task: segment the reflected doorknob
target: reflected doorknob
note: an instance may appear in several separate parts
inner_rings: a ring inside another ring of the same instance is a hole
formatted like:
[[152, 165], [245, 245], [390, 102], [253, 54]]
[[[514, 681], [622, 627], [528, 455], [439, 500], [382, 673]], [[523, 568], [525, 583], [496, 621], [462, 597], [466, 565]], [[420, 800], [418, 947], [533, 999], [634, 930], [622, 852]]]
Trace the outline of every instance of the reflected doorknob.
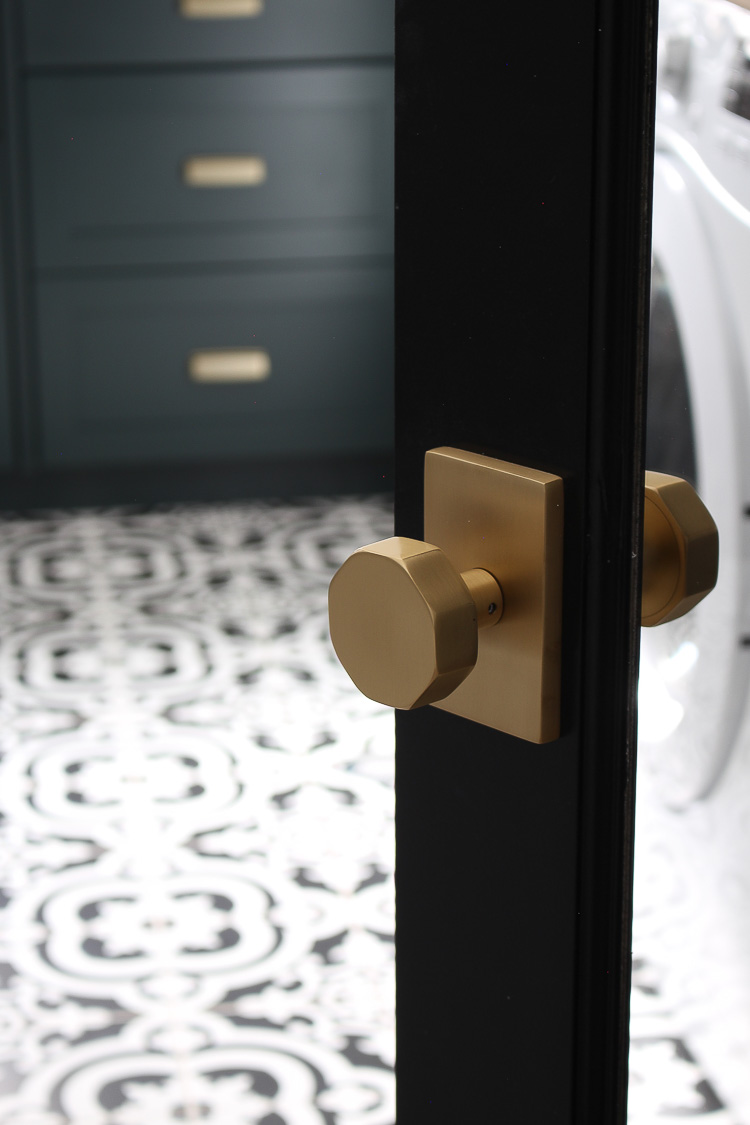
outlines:
[[714, 588], [718, 577], [719, 539], [716, 524], [705, 506], [691, 485], [681, 478], [654, 472], [646, 472], [645, 478], [643, 579], [642, 584], [641, 621], [642, 626], [653, 626], [674, 620], [686, 614]]
[[[395, 708], [412, 709], [430, 704], [537, 743], [550, 741], [559, 735], [562, 578], [563, 490], [560, 477], [456, 449], [442, 448], [429, 451], [425, 459], [425, 541], [395, 537], [358, 549], [338, 570], [329, 589], [329, 616], [332, 641], [339, 659], [358, 688], [368, 697]], [[718, 567], [718, 533], [713, 520], [691, 485], [677, 477], [646, 473], [642, 607], [642, 625], [654, 625], [676, 619], [697, 604], [715, 585]]]

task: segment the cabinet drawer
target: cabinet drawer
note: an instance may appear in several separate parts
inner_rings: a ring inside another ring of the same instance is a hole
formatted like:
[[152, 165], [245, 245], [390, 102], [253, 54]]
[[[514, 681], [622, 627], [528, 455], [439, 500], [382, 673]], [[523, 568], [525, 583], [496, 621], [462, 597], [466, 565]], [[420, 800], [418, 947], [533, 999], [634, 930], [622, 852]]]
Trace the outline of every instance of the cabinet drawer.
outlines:
[[[267, 455], [338, 453], [389, 449], [392, 443], [392, 275], [386, 267], [367, 270], [344, 268], [266, 271], [244, 275], [98, 281], [47, 281], [38, 286], [41, 401], [43, 405], [43, 462], [48, 466], [140, 463]], [[230, 382], [197, 382], [188, 375], [191, 357], [214, 353], [226, 359], [228, 348], [253, 355], [250, 374], [261, 381]]]
[[[200, 262], [380, 254], [392, 252], [393, 107], [391, 67], [299, 68], [289, 72], [246, 73], [238, 72], [192, 75], [38, 77], [30, 81], [29, 100], [36, 263], [40, 268]], [[247, 183], [186, 182], [193, 158], [227, 157], [249, 158], [257, 172]]]
[[212, 7], [218, 17], [227, 0], [208, 0], [202, 4], [204, 18], [185, 18], [180, 11], [189, 5], [184, 0], [22, 0], [27, 63], [33, 66], [186, 62], [219, 60], [314, 59], [392, 55], [393, 48], [393, 5], [391, 0], [267, 0], [247, 6], [258, 14], [235, 18], [211, 18]]

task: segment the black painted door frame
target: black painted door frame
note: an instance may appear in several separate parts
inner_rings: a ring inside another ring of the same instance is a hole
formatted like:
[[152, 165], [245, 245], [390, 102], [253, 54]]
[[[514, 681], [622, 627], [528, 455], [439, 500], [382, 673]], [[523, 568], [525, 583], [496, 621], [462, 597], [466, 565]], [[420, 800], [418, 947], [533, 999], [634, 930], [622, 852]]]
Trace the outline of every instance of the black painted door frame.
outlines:
[[580, 0], [556, 5], [447, 5], [428, 0], [396, 0], [396, 531], [422, 537], [422, 457], [431, 446], [458, 446], [559, 474], [565, 480], [565, 520], [562, 738], [546, 746], [532, 746], [430, 707], [397, 718], [397, 1071], [399, 1124], [625, 1125], [626, 1107], [642, 483], [644, 377], [647, 336], [656, 0]]

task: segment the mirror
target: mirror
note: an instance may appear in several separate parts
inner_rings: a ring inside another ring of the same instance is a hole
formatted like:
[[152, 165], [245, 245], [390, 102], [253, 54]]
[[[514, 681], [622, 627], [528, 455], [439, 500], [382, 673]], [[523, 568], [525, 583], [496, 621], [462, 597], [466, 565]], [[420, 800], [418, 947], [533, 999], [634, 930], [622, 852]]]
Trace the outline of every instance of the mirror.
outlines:
[[750, 836], [750, 740], [745, 712], [749, 681], [747, 531], [750, 490], [747, 441], [750, 356], [747, 309], [750, 298], [750, 54], [750, 11], [724, 0], [664, 0], [660, 6], [647, 466], [691, 478], [719, 525], [721, 549], [719, 584], [709, 599], [692, 614], [658, 630], [643, 630], [641, 662], [631, 1045], [630, 1121], [642, 1123], [690, 1118], [735, 1121], [750, 1117]]

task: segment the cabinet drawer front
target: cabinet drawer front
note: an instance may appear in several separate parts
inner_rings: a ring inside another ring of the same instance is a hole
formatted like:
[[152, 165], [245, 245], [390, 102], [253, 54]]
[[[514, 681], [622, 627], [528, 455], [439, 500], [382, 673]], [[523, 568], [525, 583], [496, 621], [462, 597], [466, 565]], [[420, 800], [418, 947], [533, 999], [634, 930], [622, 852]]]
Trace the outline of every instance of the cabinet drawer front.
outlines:
[[[38, 286], [41, 398], [43, 406], [43, 462], [47, 467], [101, 464], [129, 464], [270, 455], [338, 453], [389, 449], [392, 443], [392, 271], [383, 269], [276, 270], [244, 275], [98, 281], [46, 281]], [[226, 378], [201, 377], [190, 370], [196, 356], [226, 358]], [[245, 369], [250, 378], [236, 377], [246, 357], [254, 357]]]
[[22, 0], [27, 63], [33, 66], [186, 62], [190, 61], [316, 59], [391, 55], [393, 50], [393, 5], [391, 0], [257, 0], [253, 3], [235, 1], [233, 17], [225, 0], [66, 0]]
[[226, 73], [193, 75], [37, 77], [29, 82], [36, 260], [38, 267], [73, 267], [318, 257], [391, 253], [392, 245], [392, 154], [393, 120], [391, 67], [300, 69], [269, 73]]

